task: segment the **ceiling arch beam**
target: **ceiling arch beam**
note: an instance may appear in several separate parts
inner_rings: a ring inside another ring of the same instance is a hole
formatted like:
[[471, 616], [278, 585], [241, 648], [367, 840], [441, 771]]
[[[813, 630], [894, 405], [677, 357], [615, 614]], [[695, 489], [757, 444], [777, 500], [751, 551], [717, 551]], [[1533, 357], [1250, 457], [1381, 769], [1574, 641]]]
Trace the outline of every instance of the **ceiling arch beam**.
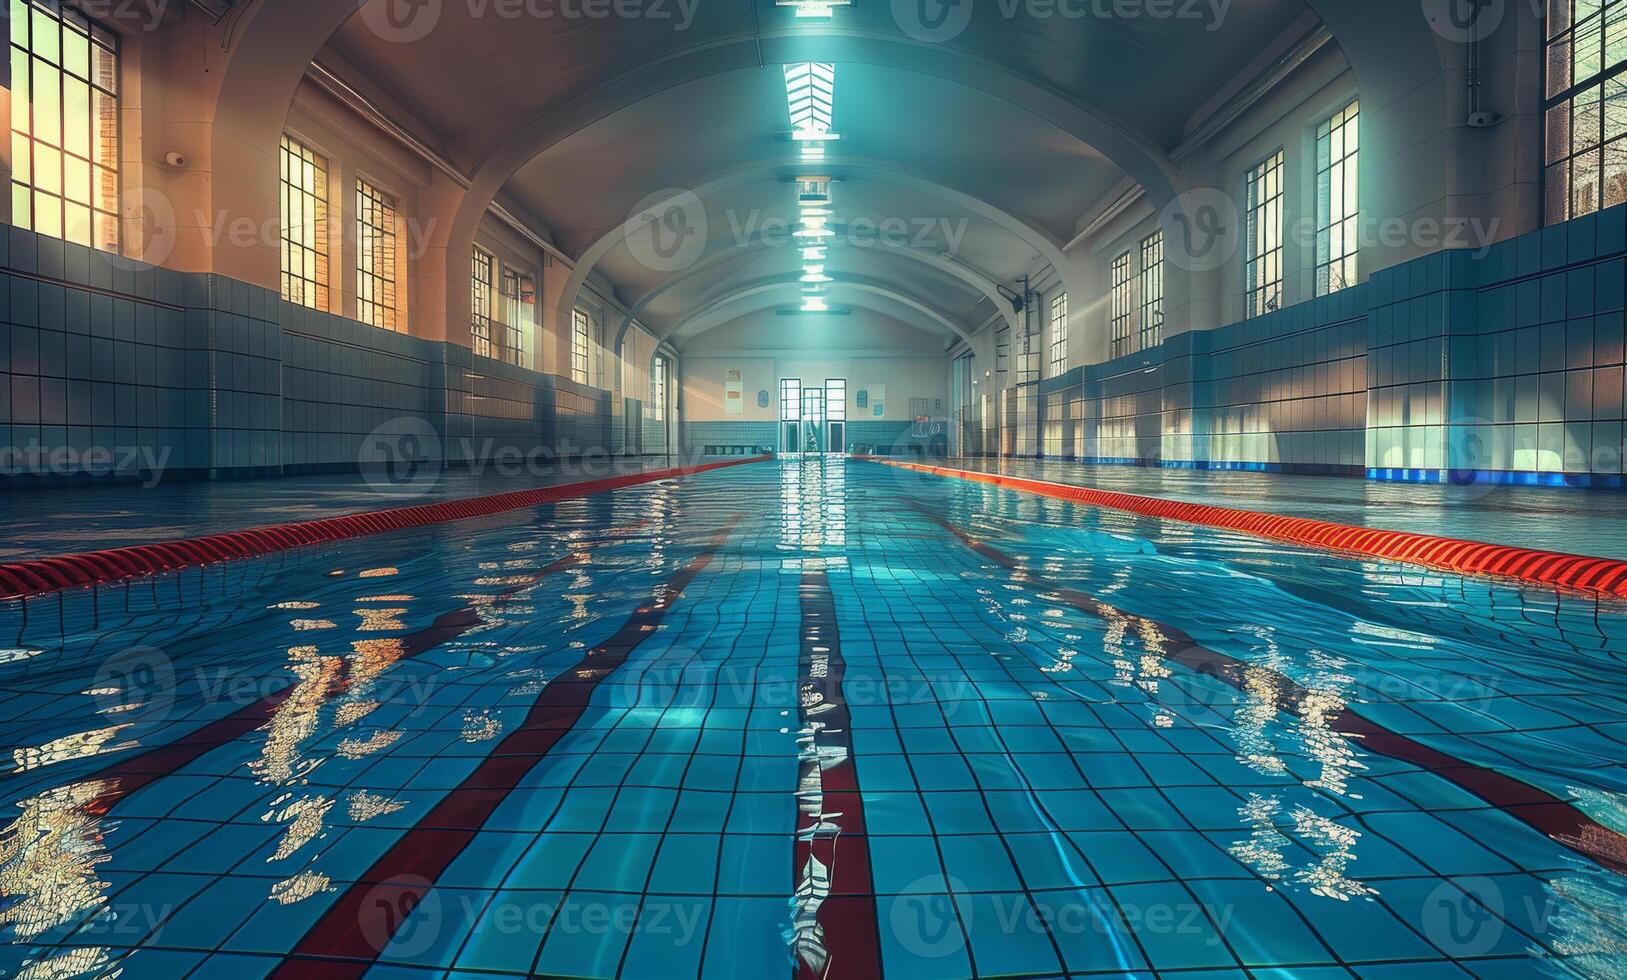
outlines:
[[[656, 335], [659, 341], [667, 341], [686, 335], [698, 334], [753, 312], [779, 305], [788, 298], [800, 298], [800, 281], [798, 276], [782, 276], [761, 280], [732, 288], [704, 303], [670, 330]], [[864, 278], [854, 278], [836, 284], [837, 291], [844, 293], [853, 292], [883, 300], [906, 311], [905, 323], [942, 335], [947, 340], [955, 338], [970, 340], [971, 332], [945, 313], [889, 284]], [[755, 304], [745, 309], [736, 309], [739, 303], [750, 301]], [[892, 314], [883, 308], [876, 311]]]
[[[834, 157], [826, 161], [823, 169], [845, 177], [862, 173], [867, 179], [916, 190], [944, 201], [1007, 232], [1051, 266], [1066, 280], [1075, 266], [1064, 257], [1062, 244], [1045, 231], [989, 202], [907, 170], [874, 160]], [[696, 198], [704, 209], [708, 201], [729, 190], [789, 175], [801, 168], [791, 162], [752, 164], [727, 172], [651, 205], [650, 213], [665, 213], [667, 205], [693, 210]], [[579, 256], [559, 299], [559, 314], [568, 316], [593, 268], [610, 252], [624, 243], [641, 228], [625, 221], [593, 243]], [[713, 221], [705, 215], [685, 215], [693, 225], [710, 230]]]
[[[1174, 200], [1183, 183], [1180, 172], [1162, 149], [1127, 123], [1038, 80], [1018, 67], [983, 58], [949, 44], [924, 44], [894, 35], [803, 25], [794, 30], [767, 31], [693, 44], [597, 84], [513, 131], [473, 135], [447, 148], [469, 178], [469, 190], [457, 204], [446, 240], [448, 281], [454, 281], [475, 230], [504, 183], [533, 155], [613, 112], [686, 81], [789, 61], [826, 59], [888, 65], [928, 74], [992, 95], [1083, 140], [1139, 181], [1156, 208]], [[211, 30], [221, 54], [211, 54], [217, 88], [214, 94], [211, 160], [227, 161], [274, 146], [301, 76], [332, 35], [351, 17], [396, 0], [247, 0], [243, 13]], [[1446, 44], [1433, 34], [1417, 0], [1372, 0], [1386, 7], [1406, 7], [1393, 17], [1373, 17], [1373, 4], [1341, 0], [1305, 0], [1332, 30], [1358, 77], [1381, 104], [1383, 89], [1399, 91], [1419, 74], [1444, 65]], [[468, 297], [463, 290], [449, 290], [446, 317], [468, 319]], [[274, 188], [244, 188], [243, 193], [274, 199]]]
[[[1306, 5], [1318, 16], [1334, 38], [1362, 88], [1365, 112], [1370, 101], [1375, 109], [1405, 94], [1413, 92], [1421, 83], [1448, 69], [1442, 50], [1453, 42], [1430, 25], [1429, 16], [1448, 17], [1454, 0], [1307, 0]], [[1437, 27], [1451, 35], [1454, 25], [1448, 22]]]
[[[941, 251], [903, 246], [878, 246], [886, 249], [881, 254], [923, 264], [954, 277], [993, 303], [1010, 324], [1014, 325], [1016, 317], [1008, 302], [998, 290], [998, 283], [990, 276], [966, 262]], [[690, 280], [752, 253], [773, 247], [772, 242], [759, 233], [753, 239], [712, 255], [693, 266], [677, 273], [631, 305], [621, 318], [614, 335], [613, 350], [620, 350], [628, 332], [641, 313], [660, 296]]]
[[[672, 53], [598, 85], [503, 136], [484, 134], [461, 141], [454, 151], [460, 159], [472, 159], [470, 190], [452, 223], [451, 242], [470, 242], [485, 210], [516, 171], [546, 149], [618, 111], [689, 81], [742, 70], [763, 71], [764, 66], [833, 57], [828, 43], [833, 35], [857, 47], [844, 47], [837, 63], [871, 63], [928, 74], [1006, 101], [1015, 110], [1034, 115], [1091, 146], [1137, 180], [1157, 208], [1175, 199], [1181, 184], [1178, 168], [1160, 146], [1102, 112], [1044, 85], [1025, 73], [944, 45], [916, 42], [895, 36], [802, 30], [763, 32], [750, 37], [711, 42]], [[583, 278], [600, 256], [583, 256], [564, 295], [574, 299]], [[1059, 246], [1039, 250], [1066, 281], [1073, 276]], [[448, 315], [467, 315], [467, 310], [453, 310]]]
[[1159, 144], [1098, 106], [1080, 101], [1019, 69], [951, 46], [912, 40], [899, 34], [846, 30], [830, 26], [807, 27], [761, 31], [751, 35], [711, 41], [680, 49], [602, 82], [565, 104], [533, 117], [509, 133], [474, 133], [454, 144], [458, 157], [475, 161], [473, 171], [496, 167], [507, 175], [556, 142], [611, 113], [687, 82], [745, 69], [762, 73], [765, 67], [803, 61], [868, 64], [924, 75], [987, 95], [1059, 129], [1095, 149], [1146, 187], [1150, 198], [1162, 204], [1176, 196], [1179, 170]]

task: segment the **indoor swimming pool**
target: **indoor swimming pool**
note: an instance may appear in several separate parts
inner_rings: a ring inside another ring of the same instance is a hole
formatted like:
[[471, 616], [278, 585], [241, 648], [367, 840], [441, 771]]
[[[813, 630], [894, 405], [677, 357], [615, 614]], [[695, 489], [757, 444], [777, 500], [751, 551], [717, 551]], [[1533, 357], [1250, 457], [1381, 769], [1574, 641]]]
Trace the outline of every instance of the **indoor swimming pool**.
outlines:
[[1627, 976], [1627, 689], [1621, 681], [1627, 614], [1591, 599], [1288, 545], [836, 457], [759, 462], [535, 507], [0, 606], [0, 937], [0, 977], [490, 977], [768, 978], [1495, 978]]

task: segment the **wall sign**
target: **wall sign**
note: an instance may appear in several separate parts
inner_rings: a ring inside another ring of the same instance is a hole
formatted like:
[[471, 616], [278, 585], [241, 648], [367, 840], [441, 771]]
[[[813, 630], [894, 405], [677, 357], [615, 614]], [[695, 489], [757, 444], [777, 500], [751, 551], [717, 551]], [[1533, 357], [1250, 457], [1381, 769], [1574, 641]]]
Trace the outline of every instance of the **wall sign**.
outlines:
[[725, 374], [724, 411], [725, 415], [743, 415], [743, 378], [741, 369], [728, 369]]

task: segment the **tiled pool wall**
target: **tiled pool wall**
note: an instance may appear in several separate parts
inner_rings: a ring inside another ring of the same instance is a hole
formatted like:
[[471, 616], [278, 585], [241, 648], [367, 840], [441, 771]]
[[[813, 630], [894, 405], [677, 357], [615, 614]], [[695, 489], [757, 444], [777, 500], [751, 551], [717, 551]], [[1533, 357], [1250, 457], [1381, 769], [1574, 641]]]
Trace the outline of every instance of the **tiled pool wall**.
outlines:
[[271, 291], [215, 275], [174, 273], [5, 226], [0, 228], [0, 486], [96, 476], [144, 476], [159, 468], [166, 479], [348, 471], [406, 450], [422, 461], [456, 465], [506, 456], [539, 458], [605, 453], [665, 452], [664, 438], [646, 446], [643, 402], [471, 354], [466, 348], [381, 330], [344, 317], [287, 304]]
[[[971, 451], [1141, 465], [1332, 474], [1424, 482], [1478, 480], [1620, 488], [1623, 478], [1623, 312], [1627, 281], [1627, 207], [1617, 207], [1475, 252], [1446, 251], [1377, 273], [1361, 286], [1222, 328], [1177, 335], [1159, 347], [1004, 393], [1006, 425], [984, 419]], [[642, 402], [474, 355], [462, 347], [379, 330], [349, 319], [286, 304], [272, 292], [221, 277], [170, 272], [0, 225], [0, 308], [6, 319], [0, 340], [0, 482], [163, 470], [165, 478], [343, 471], [406, 447], [425, 460], [463, 464], [501, 453], [539, 457], [666, 452], [665, 427], [645, 418]], [[776, 445], [776, 423], [684, 421], [674, 434], [681, 452], [722, 444]], [[854, 421], [846, 440], [892, 454], [929, 452], [943, 440], [906, 423]]]
[[[1007, 391], [1008, 402], [1039, 396], [1037, 411], [1008, 410], [1007, 418], [1038, 418], [1040, 453], [1098, 463], [1347, 475], [1422, 482], [1479, 481], [1619, 488], [1623, 485], [1623, 312], [1627, 270], [1627, 207], [1617, 207], [1477, 251], [1445, 251], [1379, 272], [1361, 286], [1216, 330], [1182, 334], [1153, 349], [1040, 382], [1032, 392]], [[1034, 438], [1019, 425], [983, 425], [979, 451], [1030, 455]]]
[[778, 447], [778, 423], [771, 421], [720, 421], [684, 420], [681, 425], [683, 451], [687, 454], [704, 453], [708, 447], [734, 446], [743, 447]]

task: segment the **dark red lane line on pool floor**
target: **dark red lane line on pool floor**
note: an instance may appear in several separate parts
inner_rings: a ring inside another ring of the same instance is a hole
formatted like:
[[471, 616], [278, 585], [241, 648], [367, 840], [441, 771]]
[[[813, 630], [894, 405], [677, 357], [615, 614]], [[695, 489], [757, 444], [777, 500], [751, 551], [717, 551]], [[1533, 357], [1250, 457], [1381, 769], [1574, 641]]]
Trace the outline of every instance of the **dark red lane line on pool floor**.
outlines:
[[[245, 736], [271, 721], [279, 707], [300, 688], [300, 682], [295, 682], [177, 740], [108, 766], [84, 778], [82, 782], [107, 781], [107, 789], [84, 806], [89, 813], [106, 814], [134, 792], [175, 772], [212, 751]], [[411, 659], [453, 640], [484, 622], [476, 606], [467, 605], [441, 614], [428, 626], [402, 638], [402, 654], [396, 663]], [[555, 573], [587, 563], [586, 550], [615, 540], [610, 538], [574, 546], [577, 550], [539, 569], [496, 594], [494, 601], [500, 604], [522, 590], [529, 589]], [[348, 686], [348, 680], [340, 680], [324, 697], [340, 693]]]
[[[1604, 825], [1570, 802], [1508, 775], [1463, 760], [1391, 730], [1347, 707], [1342, 713], [1327, 720], [1330, 728], [1371, 752], [1415, 765], [1451, 782], [1572, 851], [1617, 873], [1627, 873], [1627, 836]], [[1243, 691], [1248, 689], [1248, 672], [1270, 675], [1279, 692], [1278, 710], [1294, 716], [1312, 692], [1281, 674], [1204, 647], [1183, 631], [1167, 624], [1124, 612], [1084, 592], [1051, 584], [1016, 560], [918, 504], [915, 508], [984, 558], [1021, 575], [1026, 582], [1094, 618], [1150, 626], [1166, 639], [1163, 657]]]
[[1513, 547], [1414, 533], [1348, 525], [1048, 482], [977, 471], [953, 469], [874, 458], [870, 461], [923, 473], [978, 482], [1082, 504], [1133, 513], [1142, 516], [1237, 531], [1272, 540], [1417, 565], [1458, 574], [1510, 579], [1600, 597], [1627, 599], [1627, 561]]
[[880, 939], [865, 817], [853, 756], [850, 714], [842, 690], [845, 668], [834, 601], [825, 568], [805, 567], [800, 584], [799, 748], [798, 823], [793, 865], [796, 901], [792, 922], [795, 938], [797, 980], [879, 980], [881, 973]]
[[271, 976], [279, 978], [360, 978], [366, 973], [403, 921], [523, 779], [583, 717], [600, 682], [624, 664], [632, 652], [655, 632], [684, 591], [711, 564], [739, 519], [735, 516], [713, 536], [705, 550], [654, 591], [614, 635], [544, 686], [521, 725], [509, 733], [481, 763], [349, 886], [295, 946]]
[[294, 523], [186, 539], [63, 556], [50, 557], [0, 565], [0, 600], [25, 599], [73, 588], [92, 586], [233, 560], [263, 556], [300, 547], [480, 517], [771, 459], [763, 456], [629, 474], [597, 480]]

